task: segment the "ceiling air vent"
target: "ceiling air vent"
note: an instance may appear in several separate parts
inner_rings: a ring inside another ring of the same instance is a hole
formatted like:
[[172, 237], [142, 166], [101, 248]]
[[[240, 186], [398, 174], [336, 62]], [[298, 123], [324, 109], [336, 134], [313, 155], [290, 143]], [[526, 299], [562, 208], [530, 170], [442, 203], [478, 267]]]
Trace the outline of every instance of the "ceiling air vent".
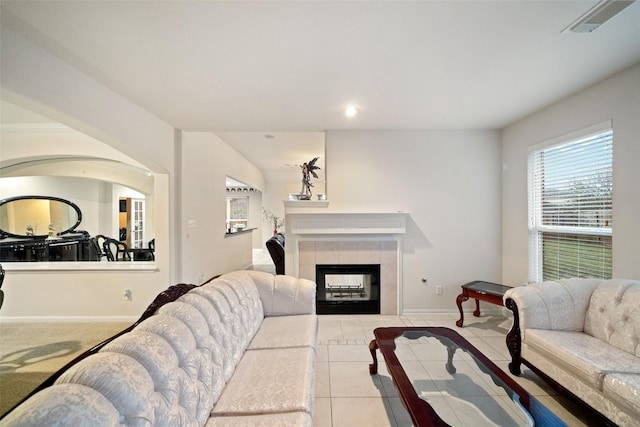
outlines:
[[637, 0], [603, 0], [593, 7], [564, 30], [563, 33], [589, 33], [594, 31], [607, 21]]

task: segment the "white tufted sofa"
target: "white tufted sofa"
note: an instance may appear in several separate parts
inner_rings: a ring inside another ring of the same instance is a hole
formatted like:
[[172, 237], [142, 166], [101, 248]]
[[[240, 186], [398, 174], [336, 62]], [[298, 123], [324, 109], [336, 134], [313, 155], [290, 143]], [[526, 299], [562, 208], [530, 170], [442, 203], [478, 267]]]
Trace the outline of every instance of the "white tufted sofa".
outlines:
[[567, 279], [554, 282], [546, 282], [509, 289], [504, 296], [505, 306], [514, 312], [514, 325], [507, 337], [507, 345], [512, 356], [512, 363], [508, 366], [513, 374], [519, 375], [521, 362], [542, 373], [576, 396], [619, 426], [640, 426], [640, 281], [624, 280]]
[[209, 283], [191, 290], [174, 301], [160, 307], [155, 314], [68, 369], [50, 386], [32, 396], [11, 412], [0, 423], [4, 426], [136, 426], [311, 426], [315, 376], [317, 321], [315, 313], [315, 284], [307, 280], [253, 271], [240, 271], [224, 275]]

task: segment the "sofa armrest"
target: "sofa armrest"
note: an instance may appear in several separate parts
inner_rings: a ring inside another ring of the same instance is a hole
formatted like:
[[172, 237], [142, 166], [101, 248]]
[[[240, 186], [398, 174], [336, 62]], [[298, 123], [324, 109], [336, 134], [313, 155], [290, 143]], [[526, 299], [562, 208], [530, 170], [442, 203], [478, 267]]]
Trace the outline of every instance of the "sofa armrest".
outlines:
[[505, 293], [504, 298], [505, 303], [510, 298], [517, 304], [520, 328], [526, 338], [526, 329], [537, 329], [582, 331], [584, 327], [585, 317], [592, 292], [602, 280], [582, 279], [568, 279], [564, 280], [544, 282], [510, 289]]
[[508, 366], [511, 373], [518, 376], [521, 374], [521, 370], [520, 366], [521, 362], [521, 349], [522, 345], [521, 338], [521, 334], [518, 309], [517, 305], [513, 299], [509, 297], [505, 297], [504, 302], [504, 306], [508, 309], [512, 311], [514, 317], [512, 326], [506, 335], [506, 345], [512, 359]]
[[312, 281], [285, 275], [273, 275], [268, 273], [252, 272], [253, 278], [261, 298], [263, 305], [265, 316], [295, 315], [302, 314], [315, 314], [316, 310], [315, 304], [316, 296], [316, 284]]

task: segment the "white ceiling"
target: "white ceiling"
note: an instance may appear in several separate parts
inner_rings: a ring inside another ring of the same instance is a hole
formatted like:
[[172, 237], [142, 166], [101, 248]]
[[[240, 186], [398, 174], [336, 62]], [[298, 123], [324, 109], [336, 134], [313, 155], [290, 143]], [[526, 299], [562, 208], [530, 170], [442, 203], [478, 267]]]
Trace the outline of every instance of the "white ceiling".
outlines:
[[[594, 32], [586, 34], [566, 34], [561, 31], [598, 2], [583, 0], [559, 1], [339, 1], [12, 1], [2, 0], [2, 24], [20, 32], [175, 127], [186, 130], [222, 132], [223, 139], [238, 147], [264, 142], [264, 135], [284, 132], [316, 132], [345, 129], [498, 129], [640, 61], [640, 2], [636, 2]], [[356, 118], [346, 119], [342, 110], [350, 103], [360, 108]], [[300, 140], [302, 133], [291, 140]]]

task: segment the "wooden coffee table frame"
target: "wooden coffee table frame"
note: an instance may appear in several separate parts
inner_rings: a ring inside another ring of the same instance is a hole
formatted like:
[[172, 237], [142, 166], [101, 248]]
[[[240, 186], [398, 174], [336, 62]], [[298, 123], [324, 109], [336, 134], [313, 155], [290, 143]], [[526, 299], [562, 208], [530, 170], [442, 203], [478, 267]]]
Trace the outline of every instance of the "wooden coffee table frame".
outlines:
[[[516, 382], [470, 343], [456, 332], [448, 328], [440, 327], [387, 327], [374, 329], [374, 339], [370, 342], [369, 347], [373, 360], [369, 367], [370, 374], [377, 374], [378, 364], [376, 350], [380, 351], [387, 365], [387, 369], [412, 420], [415, 427], [448, 426], [446, 422], [439, 417], [434, 409], [424, 400], [417, 395], [416, 391], [395, 354], [396, 345], [395, 339], [408, 332], [416, 332], [415, 337], [408, 338], [418, 338], [422, 332], [427, 332], [433, 337], [440, 340], [447, 348], [448, 352], [447, 371], [453, 374], [456, 370], [452, 362], [453, 356], [457, 347], [463, 348], [473, 355], [482, 365], [481, 369], [491, 372], [518, 396], [520, 404], [530, 413], [532, 412], [530, 395]], [[451, 341], [455, 346], [450, 345]]]

